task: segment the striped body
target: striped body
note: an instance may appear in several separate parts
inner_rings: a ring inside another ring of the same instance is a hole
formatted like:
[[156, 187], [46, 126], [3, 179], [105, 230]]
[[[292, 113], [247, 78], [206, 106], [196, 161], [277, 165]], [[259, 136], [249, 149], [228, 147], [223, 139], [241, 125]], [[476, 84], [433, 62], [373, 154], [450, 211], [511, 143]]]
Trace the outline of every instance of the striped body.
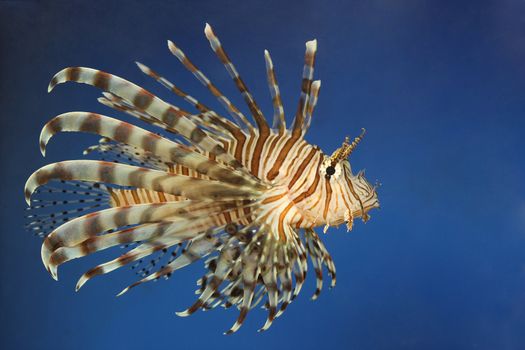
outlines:
[[[54, 75], [49, 87], [50, 91], [58, 84], [70, 81], [91, 85], [103, 90], [102, 104], [135, 117], [174, 136], [166, 137], [111, 117], [89, 112], [68, 112], [55, 117], [42, 129], [39, 148], [44, 155], [48, 141], [58, 132], [84, 132], [103, 136], [99, 144], [88, 148], [85, 153], [98, 152], [109, 160], [74, 160], [50, 164], [38, 170], [28, 179], [25, 189], [26, 200], [30, 203], [32, 195], [53, 180], [74, 185], [84, 190], [49, 190], [49, 193], [95, 196], [97, 205], [48, 215], [33, 214], [29, 228], [45, 236], [41, 252], [43, 264], [56, 280], [58, 266], [70, 260], [123, 244], [133, 246], [129, 251], [86, 272], [78, 281], [77, 290], [92, 277], [110, 272], [122, 266], [139, 261], [153, 254], [171, 254], [165, 265], [153, 272], [151, 266], [142, 270], [145, 277], [123, 290], [119, 295], [139, 284], [171, 275], [176, 270], [207, 257], [205, 265], [208, 271], [198, 282], [198, 300], [179, 315], [186, 316], [200, 309], [236, 306], [240, 311], [239, 317], [228, 333], [236, 332], [244, 321], [248, 311], [264, 300], [269, 316], [261, 330], [267, 329], [299, 293], [305, 280], [309, 258], [314, 268], [317, 282], [314, 298], [321, 292], [324, 266], [335, 284], [335, 267], [331, 257], [314, 230], [318, 226], [328, 227], [345, 223], [350, 230], [355, 218], [368, 219], [368, 211], [378, 206], [376, 190], [365, 179], [362, 173], [353, 175], [347, 158], [361, 140], [363, 134], [350, 143], [347, 139], [330, 157], [305, 140], [320, 89], [320, 81], [313, 81], [316, 40], [307, 42], [299, 104], [291, 127], [287, 128], [277, 80], [269, 53], [265, 51], [266, 70], [274, 109], [273, 124], [269, 124], [209, 25], [204, 30], [212, 49], [224, 65], [247, 105], [255, 125], [206, 77], [173, 42], [167, 42], [171, 53], [218, 99], [233, 120], [224, 117], [143, 64], [137, 63], [140, 70], [179, 96], [196, 110], [191, 112], [162, 100], [145, 89], [117, 76], [89, 68], [77, 67], [67, 68]], [[84, 200], [43, 201], [35, 198], [34, 210], [58, 204], [92, 203]], [[107, 208], [100, 210], [101, 198], [106, 198]], [[84, 210], [98, 210], [84, 215]]]
[[[270, 183], [280, 190], [273, 190], [262, 203], [269, 204], [267, 210], [287, 214], [277, 219], [278, 227], [286, 224], [299, 228], [311, 228], [328, 224], [341, 225], [344, 214], [351, 202], [357, 201], [359, 197], [355, 195], [355, 191], [349, 190], [353, 187], [349, 178], [345, 179], [347, 186], [343, 186], [338, 183], [332, 184], [317, 170], [325, 156], [318, 147], [310, 145], [303, 139], [296, 140], [291, 148], [285, 147], [290, 141], [294, 141], [290, 133], [280, 134], [272, 130], [259, 150], [256, 149], [257, 142], [261, 137], [256, 131], [253, 136], [243, 133], [245, 138], [240, 140], [235, 139], [230, 142], [223, 141], [223, 145], [227, 152], [233, 155], [241, 155], [236, 159], [255, 176]], [[171, 195], [166, 193], [151, 191], [140, 188], [133, 190], [111, 191], [113, 200], [111, 204], [116, 206], [123, 205], [183, 200], [184, 197]], [[177, 164], [166, 167], [169, 172], [202, 179], [207, 177], [198, 172], [183, 166]], [[231, 219], [228, 214], [221, 220], [226, 224], [234, 222], [235, 218]], [[244, 225], [249, 224], [252, 220], [245, 219], [240, 222]], [[283, 161], [279, 163], [278, 158], [280, 154], [284, 155]], [[213, 154], [203, 153], [206, 157], [215, 158]], [[360, 216], [360, 207], [353, 216]], [[240, 218], [242, 210], [235, 216]], [[290, 199], [293, 206], [289, 207]]]

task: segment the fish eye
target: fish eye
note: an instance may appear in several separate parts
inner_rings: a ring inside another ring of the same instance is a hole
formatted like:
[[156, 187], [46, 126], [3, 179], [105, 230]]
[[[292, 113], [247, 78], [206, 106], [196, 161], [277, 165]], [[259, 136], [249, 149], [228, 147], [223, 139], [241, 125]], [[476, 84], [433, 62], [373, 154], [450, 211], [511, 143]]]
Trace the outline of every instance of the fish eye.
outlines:
[[343, 171], [342, 167], [339, 163], [333, 164], [330, 158], [326, 158], [319, 170], [320, 170], [320, 174], [326, 178], [328, 180], [339, 177]]

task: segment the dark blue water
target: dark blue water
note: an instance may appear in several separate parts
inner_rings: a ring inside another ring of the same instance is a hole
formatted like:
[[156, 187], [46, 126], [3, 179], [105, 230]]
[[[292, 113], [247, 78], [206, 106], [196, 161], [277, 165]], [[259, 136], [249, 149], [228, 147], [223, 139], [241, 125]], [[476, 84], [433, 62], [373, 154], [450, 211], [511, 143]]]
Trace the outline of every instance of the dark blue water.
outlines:
[[[264, 1], [256, 2], [208, 1], [193, 5], [191, 1], [98, 4], [57, 2], [45, 5], [28, 1], [0, 1], [1, 210], [0, 255], [0, 348], [5, 349], [325, 349], [525, 349], [525, 13], [523, 1], [371, 1]], [[142, 60], [212, 106], [220, 107], [167, 50], [166, 39], [174, 40], [240, 106], [243, 102], [203, 36], [204, 22], [211, 23], [267, 116], [272, 114], [264, 67], [263, 50], [269, 48], [275, 64], [287, 113], [294, 113], [299, 92], [305, 41], [317, 37], [319, 46], [316, 76], [322, 80], [322, 89], [308, 140], [331, 153], [347, 135], [354, 136], [365, 126], [369, 133], [352, 157], [353, 169], [367, 168], [367, 178], [383, 182], [380, 194], [382, 207], [367, 224], [357, 223], [353, 233], [332, 229], [322, 237], [338, 265], [338, 286], [313, 303], [308, 298], [314, 289], [312, 275], [299, 298], [266, 334], [255, 333], [266, 317], [265, 311], [252, 310], [243, 328], [234, 336], [222, 336], [238, 316], [235, 311], [216, 310], [183, 319], [174, 314], [192, 304], [195, 279], [203, 272], [201, 265], [188, 268], [167, 281], [145, 285], [118, 299], [113, 296], [135, 278], [128, 268], [93, 280], [75, 294], [74, 283], [81, 273], [102, 260], [96, 258], [69, 263], [60, 269], [60, 282], [52, 281], [40, 261], [40, 240], [23, 231], [23, 184], [32, 171], [48, 162], [79, 158], [83, 149], [97, 141], [96, 136], [64, 134], [51, 141], [46, 160], [38, 154], [39, 129], [52, 117], [65, 111], [84, 110], [120, 116], [95, 102], [100, 91], [76, 84], [61, 85], [49, 96], [46, 87], [52, 75], [63, 67], [78, 65], [102, 69], [125, 77], [172, 101], [180, 101], [139, 72], [133, 62]]]

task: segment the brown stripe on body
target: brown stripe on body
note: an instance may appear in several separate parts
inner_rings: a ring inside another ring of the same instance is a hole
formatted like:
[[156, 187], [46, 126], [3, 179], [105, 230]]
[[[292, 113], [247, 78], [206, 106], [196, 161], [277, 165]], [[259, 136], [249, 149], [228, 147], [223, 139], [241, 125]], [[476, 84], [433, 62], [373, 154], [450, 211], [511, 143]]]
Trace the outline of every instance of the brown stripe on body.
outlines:
[[[294, 151], [290, 156], [292, 155], [296, 156], [292, 159], [299, 159], [301, 155], [303, 150], [307, 145], [304, 141], [299, 147], [299, 148]], [[293, 163], [294, 162], [290, 161], [289, 165], [286, 169], [285, 178], [289, 178], [291, 176], [291, 172], [293, 167]]]
[[294, 205], [293, 201], [286, 206], [286, 208], [280, 213], [279, 217], [278, 228], [279, 239], [284, 242], [287, 240], [286, 237], [284, 230], [284, 220], [287, 214], [291, 209]]
[[[113, 201], [113, 203], [110, 203], [111, 206], [115, 206], [117, 207], [121, 206], [121, 203], [119, 197], [112, 188], [108, 187], [107, 190], [111, 197]], [[114, 205], [113, 204], [114, 202]]]
[[[300, 203], [300, 202], [314, 194], [316, 190], [320, 180], [320, 176], [318, 171], [315, 175], [314, 181], [310, 186], [307, 191], [304, 192], [300, 194], [300, 195], [293, 199], [293, 202], [296, 204]], [[318, 163], [318, 167], [322, 164], [322, 160], [321, 157]]]
[[330, 181], [325, 181], [326, 195], [324, 209], [323, 213], [323, 217], [326, 222], [327, 218], [329, 207], [332, 195], [332, 189], [330, 183]]
[[228, 222], [228, 224], [232, 222], [232, 219], [230, 213], [226, 211], [226, 212], [223, 213], [224, 218], [226, 222], [227, 224]]
[[268, 151], [268, 156], [272, 155], [277, 144], [282, 137], [283, 135], [284, 134], [280, 131], [278, 135], [273, 139], [269, 146]]
[[273, 180], [279, 175], [280, 169], [283, 163], [287, 158], [291, 150], [296, 143], [300, 141], [301, 135], [296, 133], [296, 135], [292, 134], [292, 137], [290, 137], [282, 148], [277, 157], [273, 166], [267, 174], [268, 180]]
[[[251, 210], [249, 207], [244, 207], [242, 210], [242, 211], [247, 218], [247, 220], [251, 221], [251, 216], [250, 218]], [[250, 201], [248, 200], [243, 200], [242, 203], [242, 205], [246, 205], [250, 203]]]
[[334, 207], [333, 212], [338, 212], [339, 210], [340, 203], [341, 201], [338, 195], [340, 193], [344, 190], [342, 188], [338, 183], [334, 184], [337, 186], [331, 190], [337, 195], [334, 195], [335, 206]]
[[252, 174], [256, 175], [257, 176], [259, 172], [260, 160], [262, 151], [265, 143], [270, 134], [268, 127], [265, 121], [265, 128], [261, 128], [258, 122], [259, 130], [260, 134], [259, 134], [253, 153], [252, 157], [251, 166]]
[[174, 195], [167, 193], [150, 190], [142, 188], [129, 190], [123, 189], [114, 189], [108, 188], [108, 191], [112, 199], [109, 205], [113, 207], [118, 207], [123, 205], [127, 206], [131, 204], [151, 204], [169, 202], [177, 201], [183, 199], [183, 197]]
[[157, 192], [158, 197], [160, 202], [167, 202], [167, 200], [165, 194], [162, 192]]
[[364, 216], [365, 213], [363, 204], [360, 198], [353, 187], [353, 185], [351, 181], [348, 177], [346, 173], [346, 171], [342, 172], [344, 173], [345, 179], [348, 185], [348, 187], [351, 193], [356, 199], [359, 202], [361, 210]]
[[277, 201], [281, 199], [287, 195], [287, 193], [284, 193], [277, 195], [266, 198], [262, 201], [262, 204], [268, 204]]
[[[243, 151], [244, 154], [243, 155], [244, 158], [242, 163], [246, 165], [249, 161], [251, 153], [251, 147], [255, 137], [252, 133], [248, 139], [248, 144], [247, 142], [246, 146]], [[250, 171], [252, 172], [253, 175], [252, 169], [250, 167]], [[257, 176], [257, 174], [254, 174], [255, 175]]]
[[129, 206], [130, 204], [129, 202], [127, 192], [128, 194], [128, 190], [123, 190], [123, 196], [121, 197], [123, 201], [125, 206]]
[[215, 117], [214, 116], [212, 120], [220, 126], [227, 130], [237, 142], [237, 144], [240, 145], [240, 148], [237, 146], [233, 155], [235, 159], [236, 159], [240, 162], [242, 159], [242, 147], [244, 144], [246, 140], [246, 136], [241, 130], [236, 127], [231, 126], [227, 123], [223, 123], [222, 121]]
[[153, 202], [153, 198], [150, 194], [150, 191], [149, 191], [145, 189], [143, 189], [144, 193], [145, 193], [146, 199], [149, 203], [152, 203]]
[[[334, 191], [334, 192], [338, 194], [335, 197], [337, 201], [336, 202], [336, 208], [340, 207], [339, 206], [339, 201], [341, 201], [341, 203], [345, 208], [350, 209], [351, 209], [350, 204], [347, 199], [346, 196], [344, 185], [344, 184], [337, 183], [336, 187]], [[339, 199], [338, 195], [342, 196], [341, 197], [341, 199]]]
[[235, 146], [234, 152], [234, 156], [236, 160], [242, 163], [242, 154], [245, 142], [246, 142], [246, 137], [243, 132], [242, 135], [243, 136], [238, 139], [237, 138], [237, 142]]
[[140, 204], [142, 202], [140, 198], [137, 193], [137, 190], [130, 190], [132, 198], [133, 198], [134, 202], [134, 204]]
[[296, 228], [301, 228], [301, 225], [304, 219], [302, 215], [297, 222], [296, 224]]

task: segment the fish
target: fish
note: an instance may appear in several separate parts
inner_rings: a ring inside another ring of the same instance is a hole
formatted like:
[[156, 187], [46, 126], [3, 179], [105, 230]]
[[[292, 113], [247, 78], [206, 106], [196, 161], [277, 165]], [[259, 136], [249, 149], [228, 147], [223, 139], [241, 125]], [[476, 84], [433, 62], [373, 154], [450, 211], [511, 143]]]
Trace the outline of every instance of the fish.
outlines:
[[238, 318], [226, 334], [234, 333], [241, 327], [249, 311], [260, 304], [268, 311], [266, 321], [259, 331], [267, 330], [299, 294], [305, 281], [310, 260], [316, 276], [316, 289], [311, 299], [317, 299], [323, 287], [323, 269], [331, 278], [331, 288], [337, 283], [335, 263], [315, 229], [320, 227], [325, 234], [330, 226], [346, 225], [352, 231], [355, 219], [369, 220], [369, 210], [379, 207], [377, 187], [366, 180], [363, 171], [353, 174], [349, 159], [365, 135], [365, 129], [354, 139], [346, 138], [338, 149], [329, 154], [305, 140], [319, 96], [321, 80], [314, 80], [317, 40], [307, 41], [298, 106], [291, 124], [287, 125], [282, 100], [273, 62], [268, 51], [264, 51], [267, 80], [273, 107], [273, 118], [271, 126], [211, 27], [207, 23], [204, 32], [213, 51], [225, 68], [248, 107], [250, 119], [224, 95], [175, 43], [168, 41], [169, 50], [221, 104], [228, 116], [223, 115], [198, 100], [146, 65], [137, 62], [138, 69], [188, 103], [188, 110], [166, 101], [143, 88], [119, 76], [88, 67], [68, 67], [54, 75], [48, 87], [49, 93], [58, 85], [68, 82], [87, 84], [100, 89], [103, 95], [97, 101], [114, 110], [126, 113], [155, 131], [95, 112], [72, 111], [57, 115], [42, 128], [39, 141], [40, 151], [45, 157], [47, 144], [56, 134], [67, 132], [95, 134], [101, 137], [98, 143], [85, 149], [84, 155], [98, 154], [98, 159], [83, 159], [54, 162], [36, 170], [26, 181], [24, 195], [30, 211], [28, 229], [43, 238], [41, 255], [44, 266], [54, 279], [58, 279], [58, 267], [66, 262], [119, 246], [127, 250], [114, 259], [98, 265], [83, 274], [76, 285], [77, 291], [95, 276], [107, 274], [124, 266], [139, 270], [140, 279], [121, 291], [118, 296], [143, 283], [173, 276], [174, 272], [196, 262], [204, 262], [206, 273], [197, 281], [196, 302], [177, 314], [183, 317], [219, 306], [239, 309]]

